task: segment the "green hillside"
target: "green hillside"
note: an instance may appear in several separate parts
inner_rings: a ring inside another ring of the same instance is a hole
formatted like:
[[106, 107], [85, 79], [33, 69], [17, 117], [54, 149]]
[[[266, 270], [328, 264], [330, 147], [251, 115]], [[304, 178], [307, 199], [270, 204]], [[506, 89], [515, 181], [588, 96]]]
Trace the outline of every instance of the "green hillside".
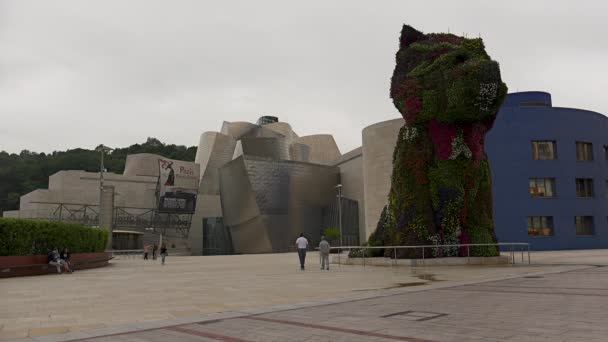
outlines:
[[[0, 213], [6, 210], [18, 210], [20, 196], [39, 188], [48, 188], [48, 176], [62, 170], [82, 170], [94, 172], [98, 172], [100, 167], [100, 155], [99, 151], [78, 148], [65, 151], [57, 151], [48, 154], [32, 152], [25, 149], [18, 154], [10, 154], [4, 151], [0, 151]], [[125, 148], [117, 148], [105, 156], [104, 165], [108, 172], [123, 173], [127, 154], [146, 153], [158, 154], [171, 159], [194, 161], [196, 152], [196, 146], [189, 147], [171, 144], [167, 145], [154, 138], [148, 138], [144, 144], [135, 144]]]

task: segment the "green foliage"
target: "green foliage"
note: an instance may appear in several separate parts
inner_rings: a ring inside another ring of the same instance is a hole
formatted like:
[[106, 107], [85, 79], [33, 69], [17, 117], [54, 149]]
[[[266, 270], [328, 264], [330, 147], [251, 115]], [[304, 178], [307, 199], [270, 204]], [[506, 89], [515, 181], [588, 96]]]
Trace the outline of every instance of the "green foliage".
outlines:
[[340, 233], [339, 229], [335, 228], [326, 228], [323, 233], [327, 240], [336, 240], [340, 238]]
[[[470, 230], [472, 244], [495, 244], [495, 237], [492, 232], [492, 226], [487, 226], [485, 227], [476, 227]], [[499, 254], [497, 246], [476, 246], [471, 248], [471, 256], [482, 256], [487, 257], [494, 256], [498, 256]]]
[[[0, 213], [7, 210], [18, 210], [20, 196], [39, 188], [48, 188], [48, 176], [62, 170], [82, 170], [92, 172], [98, 172], [100, 167], [100, 152], [78, 148], [65, 151], [57, 151], [48, 154], [32, 152], [24, 149], [20, 154], [10, 154], [4, 151], [0, 152]], [[161, 155], [168, 158], [189, 161], [193, 161], [196, 154], [196, 147], [189, 147], [174, 145], [167, 145], [154, 138], [148, 138], [145, 143], [132, 145], [125, 148], [117, 148], [105, 156], [104, 165], [107, 170], [119, 174], [123, 172], [127, 154], [152, 153]]]
[[73, 253], [104, 252], [108, 239], [108, 232], [102, 229], [94, 228], [90, 228], [78, 225], [59, 222], [4, 218], [0, 218], [0, 256], [19, 256], [47, 254], [52, 247], [56, 247], [60, 249], [67, 247]]

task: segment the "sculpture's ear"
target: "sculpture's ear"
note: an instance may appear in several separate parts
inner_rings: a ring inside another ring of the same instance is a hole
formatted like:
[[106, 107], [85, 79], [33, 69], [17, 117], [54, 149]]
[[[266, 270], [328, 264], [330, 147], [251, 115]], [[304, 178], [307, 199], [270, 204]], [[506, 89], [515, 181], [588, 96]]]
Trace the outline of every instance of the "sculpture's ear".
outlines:
[[421, 32], [408, 25], [403, 25], [402, 31], [401, 32], [400, 43], [400, 47], [403, 48], [407, 47], [413, 43], [426, 39], [427, 37]]

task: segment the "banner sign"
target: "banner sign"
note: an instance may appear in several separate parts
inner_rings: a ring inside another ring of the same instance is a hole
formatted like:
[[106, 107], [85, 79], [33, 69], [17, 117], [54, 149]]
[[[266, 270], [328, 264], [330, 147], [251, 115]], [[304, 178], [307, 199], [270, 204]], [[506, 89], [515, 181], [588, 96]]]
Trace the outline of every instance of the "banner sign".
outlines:
[[166, 159], [159, 159], [159, 193], [158, 208], [159, 212], [193, 213], [195, 210], [199, 179], [200, 166], [193, 162], [189, 162]]

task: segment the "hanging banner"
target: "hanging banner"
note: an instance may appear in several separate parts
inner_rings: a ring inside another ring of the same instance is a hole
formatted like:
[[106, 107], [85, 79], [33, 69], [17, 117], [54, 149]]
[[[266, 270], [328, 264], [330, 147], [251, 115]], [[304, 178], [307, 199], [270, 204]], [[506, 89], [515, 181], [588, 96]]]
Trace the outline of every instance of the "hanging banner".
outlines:
[[200, 166], [193, 162], [189, 162], [166, 159], [159, 159], [159, 187], [158, 210], [160, 212], [191, 213], [195, 211], [199, 180]]

